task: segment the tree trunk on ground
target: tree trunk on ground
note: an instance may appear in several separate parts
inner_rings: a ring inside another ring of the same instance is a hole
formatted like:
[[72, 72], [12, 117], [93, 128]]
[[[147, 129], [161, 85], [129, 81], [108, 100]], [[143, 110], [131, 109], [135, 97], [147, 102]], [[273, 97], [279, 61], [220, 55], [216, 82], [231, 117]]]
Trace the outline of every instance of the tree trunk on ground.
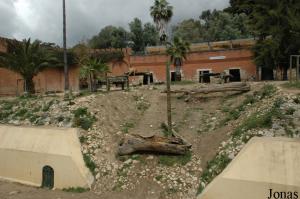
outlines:
[[[184, 89], [178, 90], [174, 90], [170, 92], [172, 93], [183, 93], [187, 95], [190, 94], [205, 94], [217, 92], [237, 91], [245, 92], [246, 91], [250, 91], [250, 86], [245, 83], [228, 83], [230, 84], [226, 84], [218, 86], [210, 86], [205, 88], [201, 88], [189, 90]], [[163, 93], [166, 93], [166, 91], [163, 91]]]
[[188, 152], [192, 145], [188, 143], [184, 140], [178, 137], [170, 137], [166, 138], [166, 137], [155, 136], [147, 137], [143, 137], [139, 135], [132, 135], [128, 134], [119, 142], [118, 153], [120, 155], [127, 155], [135, 153], [149, 152], [167, 154], [173, 154], [182, 155]]

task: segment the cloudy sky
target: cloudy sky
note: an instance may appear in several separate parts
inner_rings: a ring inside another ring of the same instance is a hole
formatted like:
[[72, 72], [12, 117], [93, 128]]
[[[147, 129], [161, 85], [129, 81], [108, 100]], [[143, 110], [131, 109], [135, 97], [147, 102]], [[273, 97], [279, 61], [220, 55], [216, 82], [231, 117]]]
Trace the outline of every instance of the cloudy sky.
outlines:
[[[81, 41], [85, 40], [98, 33], [100, 29], [107, 25], [122, 26], [128, 29], [128, 23], [135, 17], [141, 18], [143, 22], [147, 22], [151, 21], [149, 13], [149, 7], [153, 4], [153, 0], [66, 0], [67, 8], [67, 16], [68, 46], [71, 46]], [[0, 0], [0, 37], [4, 37], [20, 39], [31, 37], [31, 38], [49, 42], [54, 42], [60, 45], [62, 44], [62, 0]], [[202, 10], [211, 9], [222, 9], [228, 5], [229, 0], [168, 0], [174, 7], [174, 16], [172, 20], [173, 24], [185, 18], [198, 18]]]

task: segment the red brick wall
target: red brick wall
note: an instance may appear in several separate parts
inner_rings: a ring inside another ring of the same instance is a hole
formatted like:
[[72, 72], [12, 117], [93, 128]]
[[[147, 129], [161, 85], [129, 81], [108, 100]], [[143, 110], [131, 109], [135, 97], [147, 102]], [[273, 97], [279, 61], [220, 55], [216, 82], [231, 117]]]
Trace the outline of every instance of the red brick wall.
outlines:
[[[62, 68], [47, 68], [39, 73], [38, 75], [34, 77], [35, 88], [38, 93], [44, 93], [49, 91], [64, 92], [64, 72]], [[24, 91], [23, 87], [24, 83], [23, 78], [15, 72], [2, 68], [0, 68], [0, 95], [21, 95]], [[69, 75], [70, 89], [73, 91], [79, 91], [79, 66], [72, 66], [69, 71]]]

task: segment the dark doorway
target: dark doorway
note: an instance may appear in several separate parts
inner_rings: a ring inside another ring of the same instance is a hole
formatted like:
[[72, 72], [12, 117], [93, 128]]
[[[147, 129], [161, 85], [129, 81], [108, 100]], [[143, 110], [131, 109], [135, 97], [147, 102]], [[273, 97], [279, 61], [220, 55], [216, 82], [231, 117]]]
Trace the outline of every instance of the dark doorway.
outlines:
[[230, 69], [229, 72], [230, 76], [231, 74], [230, 81], [231, 82], [240, 82], [241, 80], [240, 69]]
[[42, 177], [42, 188], [46, 188], [51, 189], [54, 187], [54, 172], [53, 168], [49, 166], [45, 166], [44, 168], [43, 166]]
[[210, 75], [209, 77], [210, 71], [208, 70], [206, 71], [199, 71], [199, 83], [210, 83]]
[[262, 67], [261, 70], [261, 80], [274, 80], [274, 73], [272, 68]]
[[177, 81], [176, 80], [176, 72], [171, 72], [171, 82]]
[[154, 83], [153, 82], [153, 74], [151, 73], [152, 74], [147, 74], [143, 75], [143, 85], [148, 85], [149, 77], [150, 79], [150, 84]]

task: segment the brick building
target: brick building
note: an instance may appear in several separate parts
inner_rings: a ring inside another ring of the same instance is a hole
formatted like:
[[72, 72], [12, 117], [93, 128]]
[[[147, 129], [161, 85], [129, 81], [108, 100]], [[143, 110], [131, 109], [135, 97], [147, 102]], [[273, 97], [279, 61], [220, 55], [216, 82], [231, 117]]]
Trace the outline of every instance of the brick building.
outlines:
[[[254, 40], [238, 40], [231, 42], [216, 42], [211, 44], [212, 49], [208, 48], [207, 44], [198, 44], [192, 45], [191, 50], [183, 64], [181, 71], [182, 80], [192, 80], [198, 82], [200, 81], [200, 76], [206, 73], [220, 73], [224, 72], [234, 76], [234, 81], [245, 81], [254, 79], [258, 79], [256, 66], [253, 62], [253, 55], [250, 48], [254, 43]], [[145, 55], [133, 55], [130, 49], [126, 49], [124, 52], [124, 61], [119, 63], [111, 63], [111, 71], [110, 76], [125, 75], [123, 74], [131, 71], [143, 75], [129, 78], [133, 82], [145, 83], [149, 78], [151, 82], [164, 82], [166, 78], [166, 72], [165, 67], [168, 57], [164, 53], [164, 47], [148, 47]], [[49, 92], [62, 92], [64, 88], [64, 76], [63, 68], [47, 68], [39, 73], [34, 79], [35, 87], [37, 91], [42, 93]], [[24, 89], [24, 82], [21, 76], [9, 70], [0, 67], [0, 95], [17, 95], [22, 93]], [[79, 91], [79, 66], [73, 65], [75, 66], [70, 66], [69, 74], [70, 82], [70, 88], [74, 91]], [[0, 51], [5, 49], [5, 39], [0, 39]], [[173, 81], [175, 77], [175, 68], [171, 65], [171, 75]], [[209, 82], [210, 79], [206, 79], [205, 82]]]
[[[201, 76], [206, 73], [220, 73], [225, 72], [226, 74], [230, 74], [234, 76], [234, 81], [245, 81], [259, 79], [257, 76], [257, 70], [256, 66], [253, 62], [253, 55], [250, 48], [254, 43], [254, 40], [237, 40], [232, 44], [236, 47], [230, 48], [231, 42], [215, 42], [210, 50], [206, 44], [202, 44], [192, 45], [191, 50], [183, 64], [181, 71], [181, 76], [183, 80], [190, 80], [200, 82]], [[112, 75], [121, 75], [129, 71], [133, 71], [138, 74], [146, 74], [143, 76], [132, 78], [135, 81], [145, 82], [145, 75], [149, 74], [151, 77], [151, 81], [156, 82], [162, 82], [166, 80], [166, 63], [169, 57], [163, 54], [165, 48], [153, 47], [147, 49], [148, 55], [128, 55], [131, 53], [127, 53], [125, 57], [126, 63], [117, 64], [112, 67]], [[175, 70], [174, 66], [171, 66], [171, 79], [175, 80]], [[207, 83], [210, 81], [206, 79]]]

